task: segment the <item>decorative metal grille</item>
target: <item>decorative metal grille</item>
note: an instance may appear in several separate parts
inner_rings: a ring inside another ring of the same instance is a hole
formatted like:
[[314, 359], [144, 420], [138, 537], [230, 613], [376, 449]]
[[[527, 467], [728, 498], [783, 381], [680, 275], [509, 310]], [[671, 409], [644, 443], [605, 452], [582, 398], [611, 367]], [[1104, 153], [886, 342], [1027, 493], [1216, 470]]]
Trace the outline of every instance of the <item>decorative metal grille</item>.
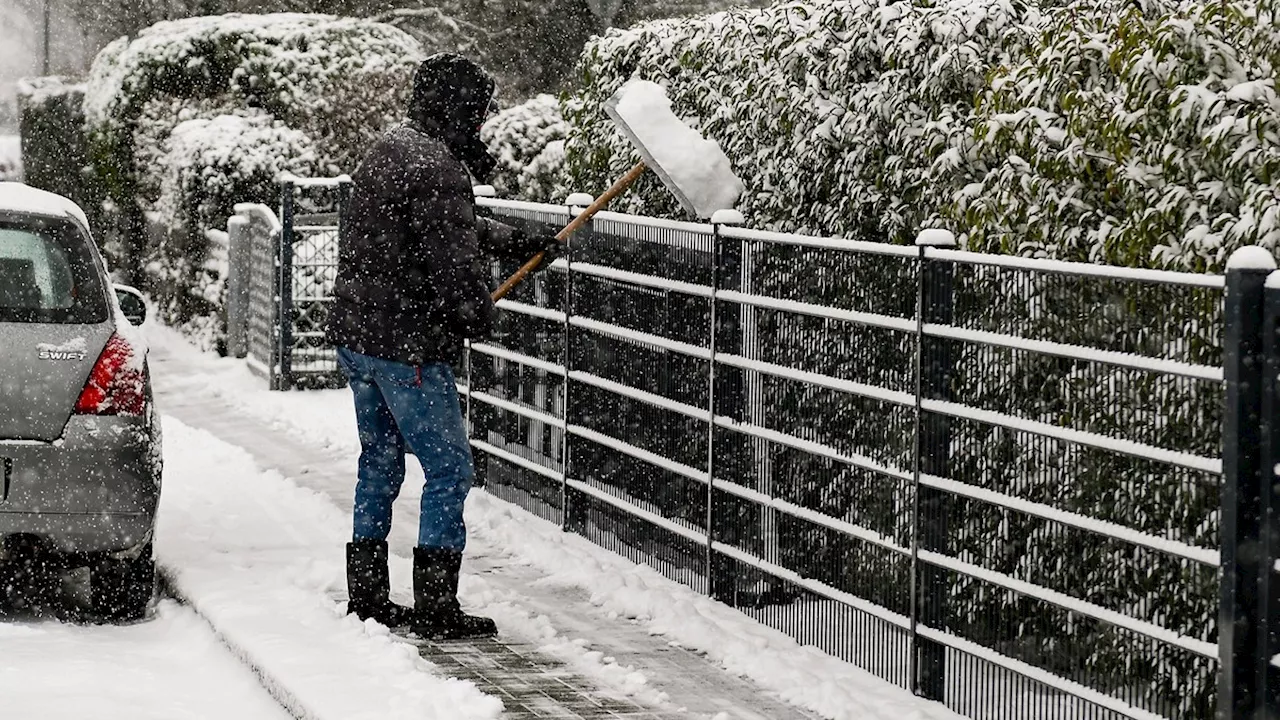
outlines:
[[280, 327], [279, 345], [281, 388], [296, 388], [341, 387], [346, 383], [338, 366], [334, 349], [325, 342], [324, 335], [337, 274], [340, 228], [340, 219], [349, 197], [350, 181], [343, 178], [338, 180], [314, 180], [292, 179], [282, 184], [281, 220], [283, 226], [279, 251], [279, 274], [278, 287]]

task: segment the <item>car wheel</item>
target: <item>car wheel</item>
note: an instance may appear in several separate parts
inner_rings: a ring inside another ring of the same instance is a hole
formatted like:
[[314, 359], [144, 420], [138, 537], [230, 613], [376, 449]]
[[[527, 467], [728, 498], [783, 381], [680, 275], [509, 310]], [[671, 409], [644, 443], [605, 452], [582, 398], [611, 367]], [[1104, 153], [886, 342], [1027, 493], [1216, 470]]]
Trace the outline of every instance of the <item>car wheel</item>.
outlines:
[[118, 621], [138, 620], [144, 617], [155, 590], [155, 568], [152, 553], [152, 547], [149, 543], [138, 557], [131, 559], [106, 559], [98, 561], [91, 569], [90, 576], [91, 601], [94, 613], [107, 620]]

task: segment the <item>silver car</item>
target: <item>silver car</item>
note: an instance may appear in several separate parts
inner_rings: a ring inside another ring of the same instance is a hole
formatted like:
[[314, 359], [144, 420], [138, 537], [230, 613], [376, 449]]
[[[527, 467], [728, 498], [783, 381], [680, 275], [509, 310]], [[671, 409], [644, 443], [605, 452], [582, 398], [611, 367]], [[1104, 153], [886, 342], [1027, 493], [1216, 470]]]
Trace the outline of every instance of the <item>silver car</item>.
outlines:
[[93, 615], [119, 621], [144, 617], [155, 587], [152, 541], [161, 484], [160, 424], [153, 404], [145, 344], [136, 328], [145, 320], [146, 306], [135, 289], [112, 285], [82, 210], [70, 200], [17, 183], [0, 183], [0, 581], [0, 601], [4, 600], [26, 568], [54, 566], [65, 569], [89, 567]]

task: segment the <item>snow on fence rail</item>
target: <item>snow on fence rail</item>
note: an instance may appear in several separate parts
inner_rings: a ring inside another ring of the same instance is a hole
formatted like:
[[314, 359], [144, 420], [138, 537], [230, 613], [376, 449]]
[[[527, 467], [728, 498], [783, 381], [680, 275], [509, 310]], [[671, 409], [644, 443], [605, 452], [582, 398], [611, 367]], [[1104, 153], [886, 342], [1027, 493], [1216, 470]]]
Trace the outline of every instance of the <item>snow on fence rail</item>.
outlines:
[[[605, 213], [573, 239], [572, 261], [560, 260], [500, 302], [495, 337], [469, 346], [460, 383], [481, 479], [489, 490], [613, 549], [699, 587], [762, 621], [975, 717], [1016, 718], [1033, 705], [1061, 718], [1208, 717], [1216, 694], [1217, 549], [1223, 376], [1222, 278], [982, 255], [935, 246], [903, 247]], [[559, 229], [577, 208], [479, 197], [481, 212], [541, 232]], [[321, 276], [303, 313], [274, 296], [276, 317], [323, 321], [326, 276]], [[327, 350], [286, 321], [273, 338], [276, 355], [258, 361], [279, 371], [284, 338], [306, 338], [317, 358]], [[273, 242], [293, 246], [307, 239], [279, 229]], [[311, 236], [336, 244], [336, 233], [320, 224]], [[324, 265], [325, 248], [306, 249]], [[494, 267], [496, 281], [513, 268]]]

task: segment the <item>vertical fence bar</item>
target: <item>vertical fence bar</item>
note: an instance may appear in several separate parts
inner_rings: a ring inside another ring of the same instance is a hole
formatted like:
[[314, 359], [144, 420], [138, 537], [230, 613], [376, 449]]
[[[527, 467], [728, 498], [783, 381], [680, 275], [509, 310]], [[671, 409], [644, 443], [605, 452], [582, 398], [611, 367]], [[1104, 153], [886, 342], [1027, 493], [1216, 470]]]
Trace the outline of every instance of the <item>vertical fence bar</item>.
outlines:
[[294, 187], [291, 181], [281, 181], [281, 219], [282, 227], [277, 255], [278, 261], [278, 294], [279, 360], [278, 379], [273, 385], [273, 389], [287, 390], [293, 387], [292, 365], [293, 327], [294, 317], [292, 275], [293, 271], [294, 213]]
[[922, 411], [923, 399], [951, 400], [951, 354], [946, 341], [930, 342], [924, 332], [925, 324], [951, 324], [953, 317], [954, 266], [948, 262], [929, 259], [928, 247], [955, 247], [954, 235], [943, 230], [925, 230], [915, 240], [919, 251], [916, 342], [916, 395], [913, 473], [913, 522], [911, 598], [912, 651], [910, 660], [912, 690], [921, 696], [938, 701], [945, 700], [945, 647], [931, 640], [919, 637], [916, 627], [921, 623], [935, 629], [945, 629], [948, 586], [945, 570], [919, 561], [919, 550], [948, 553], [949, 503], [945, 493], [920, 484], [921, 475], [950, 477], [950, 421], [947, 416]]
[[1275, 561], [1280, 555], [1280, 475], [1276, 472], [1280, 463], [1280, 271], [1272, 271], [1265, 281], [1262, 335], [1263, 367], [1260, 434], [1262, 446], [1262, 457], [1260, 463], [1260, 514], [1261, 562], [1259, 582], [1259, 612], [1258, 649], [1256, 655], [1259, 719], [1274, 720], [1280, 717], [1280, 671], [1270, 660], [1280, 653], [1280, 581], [1275, 568]]
[[341, 243], [343, 234], [343, 230], [349, 210], [352, 188], [352, 180], [348, 177], [339, 178], [338, 187], [338, 235], [339, 243]]
[[917, 325], [915, 334], [916, 350], [914, 359], [916, 380], [913, 431], [913, 468], [912, 491], [911, 548], [909, 588], [908, 678], [910, 691], [919, 694], [918, 624], [920, 611], [918, 574], [919, 556], [920, 474], [922, 401], [923, 397], [921, 368], [923, 343], [924, 303], [923, 274], [921, 267], [923, 263], [924, 249], [920, 247], [917, 268], [917, 279], [918, 285], [916, 315]]
[[[764, 403], [764, 374], [755, 370], [743, 370], [743, 420], [759, 427], [770, 426], [769, 413]], [[768, 440], [753, 436], [749, 440], [751, 448], [751, 472], [757, 480], [756, 491], [773, 498], [775, 492], [773, 472], [773, 447]], [[759, 504], [755, 507], [758, 513], [759, 553], [764, 560], [782, 565], [782, 549], [778, 531], [777, 512], [774, 508]], [[754, 305], [744, 304], [739, 307], [741, 339], [739, 355], [752, 360], [759, 360], [762, 356], [759, 328], [759, 312]], [[748, 295], [756, 293], [756, 264], [766, 250], [764, 244], [757, 241], [741, 242], [739, 256], [740, 278], [739, 291]], [[771, 583], [771, 588], [756, 588], [761, 594], [769, 592], [776, 583]]]
[[[474, 389], [475, 375], [473, 369], [474, 356], [471, 347], [471, 341], [467, 340], [464, 344], [463, 357], [466, 407], [465, 412], [465, 425], [470, 440], [482, 439], [477, 436], [475, 427], [473, 394]], [[482, 488], [487, 482], [489, 457], [487, 452], [476, 452], [473, 448], [473, 462], [476, 484]], [[474, 198], [487, 197], [493, 197], [497, 194], [492, 186], [481, 185], [473, 187], [473, 194]], [[486, 208], [477, 206], [477, 215], [491, 216], [491, 212]]]
[[1258, 247], [1248, 247], [1235, 251], [1228, 262], [1224, 314], [1225, 328], [1224, 363], [1226, 402], [1223, 430], [1223, 484], [1221, 498], [1221, 574], [1219, 636], [1220, 669], [1218, 708], [1219, 720], [1240, 720], [1256, 717], [1260, 696], [1258, 684], [1259, 639], [1259, 586], [1265, 561], [1261, 540], [1262, 464], [1261, 436], [1264, 362], [1263, 351], [1263, 307], [1265, 278], [1277, 265], [1268, 251]]

